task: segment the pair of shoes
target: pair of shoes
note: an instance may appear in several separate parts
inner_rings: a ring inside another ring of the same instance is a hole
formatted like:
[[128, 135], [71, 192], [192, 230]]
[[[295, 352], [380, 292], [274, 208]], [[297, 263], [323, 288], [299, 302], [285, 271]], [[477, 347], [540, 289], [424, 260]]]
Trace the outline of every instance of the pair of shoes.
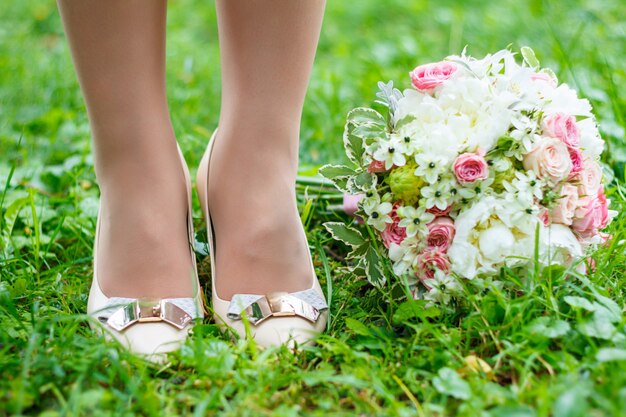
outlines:
[[[274, 292], [267, 294], [235, 294], [230, 301], [220, 298], [215, 277], [217, 277], [215, 256], [216, 242], [208, 204], [209, 165], [214, 142], [217, 134], [217, 129], [213, 134], [199, 166], [197, 176], [197, 185], [200, 202], [207, 224], [207, 238], [210, 252], [212, 291], [212, 306], [215, 320], [220, 326], [222, 331], [232, 328], [241, 337], [245, 339], [247, 323], [258, 346], [265, 347], [286, 344], [291, 347], [295, 345], [312, 344], [315, 337], [325, 329], [328, 316], [328, 305], [318, 281], [311, 258], [311, 284], [304, 290], [290, 293], [284, 292]], [[302, 227], [302, 237], [306, 240], [306, 235]]]
[[92, 323], [92, 327], [104, 332], [105, 337], [116, 339], [130, 351], [159, 363], [165, 359], [165, 353], [178, 349], [186, 338], [196, 319], [202, 319], [204, 315], [202, 293], [198, 278], [194, 248], [194, 238], [191, 207], [192, 192], [189, 172], [180, 148], [178, 150], [184, 171], [188, 200], [188, 209], [187, 220], [189, 245], [193, 268], [194, 296], [187, 298], [141, 299], [118, 297], [107, 297], [100, 288], [97, 276], [98, 233], [100, 226], [100, 216], [98, 216], [94, 246], [93, 278], [88, 301], [87, 311], [89, 315], [95, 317], [99, 323]]

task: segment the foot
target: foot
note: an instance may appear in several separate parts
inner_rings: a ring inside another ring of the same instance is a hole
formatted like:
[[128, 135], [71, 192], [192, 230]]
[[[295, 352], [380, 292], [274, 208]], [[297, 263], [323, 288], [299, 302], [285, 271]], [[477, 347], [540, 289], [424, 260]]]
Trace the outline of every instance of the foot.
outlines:
[[172, 298], [193, 296], [194, 278], [192, 261], [188, 240], [187, 225], [188, 197], [183, 168], [175, 143], [172, 138], [166, 152], [151, 147], [128, 150], [117, 155], [104, 168], [101, 163], [98, 174], [101, 190], [100, 228], [98, 232], [97, 275], [98, 282], [104, 294], [109, 297], [115, 296], [133, 298]]
[[[311, 288], [314, 272], [311, 268], [309, 248], [302, 232], [302, 227], [296, 205], [295, 180], [297, 169], [297, 155], [292, 151], [281, 153], [269, 146], [252, 146], [256, 138], [242, 138], [245, 132], [230, 132], [220, 127], [211, 156], [208, 191], [209, 208], [216, 238], [216, 288], [219, 299], [230, 300], [235, 293], [267, 294], [274, 291], [293, 292]], [[297, 137], [291, 142], [297, 144]], [[237, 141], [232, 139], [236, 133]]]

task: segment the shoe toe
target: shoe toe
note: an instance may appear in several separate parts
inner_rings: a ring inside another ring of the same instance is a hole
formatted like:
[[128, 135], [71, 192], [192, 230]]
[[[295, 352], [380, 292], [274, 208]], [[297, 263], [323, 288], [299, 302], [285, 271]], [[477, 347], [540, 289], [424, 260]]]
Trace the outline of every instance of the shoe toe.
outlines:
[[[255, 326], [250, 323], [250, 330], [252, 337], [260, 347], [269, 347], [283, 345], [287, 345], [290, 349], [296, 346], [309, 345], [313, 345], [317, 336], [326, 328], [327, 312], [323, 312], [315, 323], [299, 317], [273, 317]], [[245, 337], [245, 327], [242, 321], [229, 321], [228, 325], [234, 329], [241, 337]]]
[[165, 353], [171, 352], [177, 350], [183, 343], [188, 335], [189, 329], [187, 328], [180, 330], [170, 325], [162, 323], [138, 323], [121, 332], [111, 331], [106, 332], [107, 335], [116, 339], [124, 346], [132, 352], [141, 356], [145, 356], [149, 359], [158, 361], [165, 357]]

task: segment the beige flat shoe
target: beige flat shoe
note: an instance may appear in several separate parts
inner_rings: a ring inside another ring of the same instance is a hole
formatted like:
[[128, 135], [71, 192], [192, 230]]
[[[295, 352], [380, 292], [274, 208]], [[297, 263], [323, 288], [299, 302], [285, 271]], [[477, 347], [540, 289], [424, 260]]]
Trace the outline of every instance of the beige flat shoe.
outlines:
[[[242, 338], [246, 337], [244, 320], [250, 324], [251, 335], [260, 346], [265, 347], [286, 344], [291, 347], [295, 345], [312, 344], [317, 335], [323, 331], [326, 325], [328, 314], [328, 305], [319, 283], [311, 260], [311, 284], [304, 290], [292, 293], [282, 292], [275, 292], [267, 294], [235, 294], [230, 301], [221, 298], [216, 284], [215, 237], [208, 207], [207, 191], [210, 158], [217, 131], [212, 136], [200, 164], [197, 175], [197, 187], [201, 206], [207, 222], [207, 236], [211, 262], [212, 294], [212, 304], [216, 323], [221, 324], [221, 330], [225, 331], [230, 327]], [[302, 236], [306, 241], [306, 236], [302, 228]]]
[[203, 318], [203, 309], [202, 293], [198, 278], [194, 248], [194, 238], [191, 208], [191, 186], [189, 172], [181, 151], [178, 149], [183, 167], [187, 189], [189, 208], [187, 219], [190, 250], [193, 268], [191, 278], [195, 281], [194, 297], [185, 298], [143, 299], [116, 297], [108, 297], [102, 291], [99, 285], [97, 275], [97, 248], [100, 217], [98, 217], [94, 247], [94, 274], [87, 307], [88, 314], [96, 318], [100, 324], [91, 323], [95, 329], [104, 331], [105, 337], [115, 339], [132, 352], [144, 356], [151, 360], [161, 362], [165, 357], [165, 353], [178, 349], [184, 341], [194, 323], [194, 319]]

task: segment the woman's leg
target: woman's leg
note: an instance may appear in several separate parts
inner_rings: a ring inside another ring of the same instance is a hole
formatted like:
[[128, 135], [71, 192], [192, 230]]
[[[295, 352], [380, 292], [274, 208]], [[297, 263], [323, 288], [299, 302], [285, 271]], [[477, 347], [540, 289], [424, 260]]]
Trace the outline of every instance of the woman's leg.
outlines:
[[296, 208], [295, 179], [297, 174], [300, 119], [323, 17], [325, 0], [217, 0], [217, 6], [222, 72], [222, 99], [219, 131], [210, 164], [209, 202], [217, 240], [217, 272], [219, 296], [228, 300], [233, 294], [242, 292], [265, 294], [274, 290], [295, 291], [308, 288], [311, 282], [309, 252], [306, 241], [302, 238], [301, 225]]
[[96, 173], [101, 192], [101, 206], [98, 254], [98, 279], [103, 292], [109, 296], [146, 297], [186, 297], [191, 295], [193, 284], [191, 279], [192, 267], [186, 229], [187, 197], [182, 168], [168, 111], [165, 88], [165, 42], [166, 0], [58, 0], [59, 6], [86, 104], [92, 129]]

